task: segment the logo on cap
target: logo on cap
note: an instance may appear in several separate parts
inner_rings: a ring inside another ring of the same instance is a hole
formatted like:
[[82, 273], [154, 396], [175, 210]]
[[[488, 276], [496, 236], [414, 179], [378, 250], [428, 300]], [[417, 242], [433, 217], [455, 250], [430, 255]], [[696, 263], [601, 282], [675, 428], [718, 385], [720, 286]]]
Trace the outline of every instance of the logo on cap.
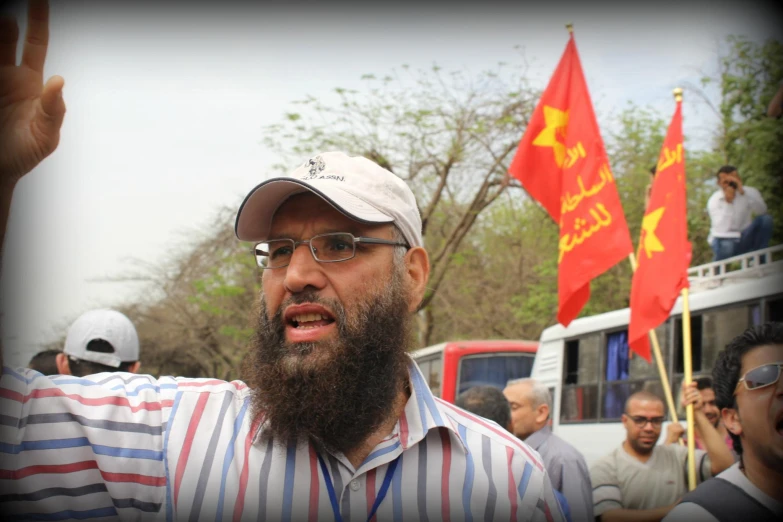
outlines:
[[317, 175], [325, 169], [325, 163], [321, 156], [317, 156], [314, 158], [309, 159], [305, 166], [309, 166], [309, 176], [304, 176], [303, 180], [313, 179], [317, 177]]

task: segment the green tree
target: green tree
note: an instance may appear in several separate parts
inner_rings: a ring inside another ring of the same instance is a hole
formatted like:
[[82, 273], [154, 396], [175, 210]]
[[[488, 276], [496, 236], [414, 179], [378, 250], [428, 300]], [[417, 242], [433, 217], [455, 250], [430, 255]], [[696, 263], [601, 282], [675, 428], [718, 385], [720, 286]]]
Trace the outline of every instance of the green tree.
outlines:
[[772, 38], [759, 44], [741, 36], [729, 36], [726, 41], [728, 49], [719, 58], [719, 68], [716, 76], [706, 75], [702, 78], [702, 87], [717, 85], [719, 89], [719, 97], [716, 101], [706, 94], [705, 89], [693, 86], [691, 90], [713, 111], [719, 121], [715, 132], [712, 170], [713, 176], [721, 164], [731, 164], [737, 167], [745, 183], [760, 190], [764, 197], [774, 221], [774, 243], [783, 242], [783, 145], [783, 120], [769, 118], [766, 114], [768, 105], [783, 80], [783, 42]]

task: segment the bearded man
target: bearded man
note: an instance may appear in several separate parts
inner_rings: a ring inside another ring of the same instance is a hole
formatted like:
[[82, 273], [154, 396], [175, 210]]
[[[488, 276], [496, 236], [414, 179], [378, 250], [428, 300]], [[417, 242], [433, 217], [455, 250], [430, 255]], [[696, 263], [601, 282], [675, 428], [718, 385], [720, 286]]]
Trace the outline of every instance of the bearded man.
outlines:
[[[563, 520], [539, 455], [498, 427], [433, 397], [421, 374], [408, 355], [411, 319], [425, 292], [430, 269], [415, 198], [403, 180], [368, 160], [335, 152], [316, 155], [287, 176], [264, 181], [250, 192], [238, 212], [235, 231], [240, 240], [255, 241], [255, 256], [263, 273], [257, 330], [245, 368], [249, 383], [103, 373], [83, 378], [45, 377], [31, 371], [4, 369], [0, 383], [0, 500], [4, 513], [21, 520], [110, 517], [123, 519], [210, 520]], [[14, 185], [56, 147], [65, 110], [60, 77], [43, 84], [42, 75], [48, 35], [46, 2], [32, 2], [21, 66], [15, 65], [15, 45], [0, 41], [0, 144], [0, 228], [4, 233]], [[15, 23], [3, 22], [2, 35], [17, 35]]]

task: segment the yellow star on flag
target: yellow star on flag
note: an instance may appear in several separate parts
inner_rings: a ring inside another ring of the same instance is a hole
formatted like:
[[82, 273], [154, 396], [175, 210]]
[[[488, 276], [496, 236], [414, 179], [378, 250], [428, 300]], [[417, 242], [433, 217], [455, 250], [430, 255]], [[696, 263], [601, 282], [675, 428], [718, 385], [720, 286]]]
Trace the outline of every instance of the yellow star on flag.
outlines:
[[534, 146], [552, 147], [556, 163], [558, 167], [562, 167], [565, 161], [566, 149], [565, 144], [557, 139], [559, 135], [564, 137], [568, 122], [568, 111], [564, 111], [545, 105], [543, 109], [546, 126], [538, 135], [533, 142]]
[[642, 224], [642, 230], [644, 231], [643, 246], [648, 258], [652, 258], [652, 253], [657, 252], [662, 252], [665, 250], [663, 245], [659, 239], [655, 234], [656, 229], [666, 208], [665, 207], [661, 207], [644, 216]]

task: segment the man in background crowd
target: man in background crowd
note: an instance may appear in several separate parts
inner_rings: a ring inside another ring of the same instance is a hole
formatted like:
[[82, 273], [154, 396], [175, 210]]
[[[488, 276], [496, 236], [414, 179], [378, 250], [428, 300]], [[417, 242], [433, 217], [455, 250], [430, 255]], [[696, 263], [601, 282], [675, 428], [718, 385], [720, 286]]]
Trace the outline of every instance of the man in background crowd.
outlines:
[[509, 382], [503, 392], [511, 407], [512, 433], [537, 451], [543, 460], [554, 489], [560, 492], [565, 499], [572, 519], [576, 521], [593, 521], [592, 488], [588, 466], [582, 454], [570, 444], [553, 433], [549, 424], [552, 407], [552, 399], [548, 388], [540, 382], [530, 378], [513, 380]]
[[713, 370], [717, 406], [721, 409], [722, 419], [734, 443], [735, 450], [740, 456], [740, 461], [710, 481], [703, 484], [683, 498], [681, 503], [668, 515], [665, 522], [732, 522], [736, 520], [770, 521], [783, 519], [783, 380], [781, 376], [783, 364], [783, 323], [767, 323], [749, 329], [732, 341], [719, 355]]
[[506, 430], [511, 432], [511, 419], [510, 406], [503, 393], [497, 388], [493, 386], [475, 386], [460, 394], [455, 401], [455, 405], [477, 415], [493, 421]]
[[[630, 396], [626, 403], [622, 421], [627, 433], [626, 439], [620, 447], [594, 464], [591, 469], [595, 517], [600, 517], [602, 522], [629, 521], [660, 521], [671, 511], [676, 503], [687, 491], [687, 448], [679, 445], [657, 445], [665, 415], [664, 402], [657, 396], [647, 391], [640, 391]], [[702, 411], [701, 395], [693, 382], [687, 386], [683, 383], [682, 406], [693, 404], [695, 421], [707, 448], [706, 452], [696, 450], [697, 481], [702, 482], [730, 467], [735, 460], [721, 437]]]
[[46, 350], [36, 353], [30, 360], [27, 367], [48, 376], [59, 374], [57, 363], [57, 356], [63, 352], [60, 350], [49, 349], [51, 350]]
[[725, 165], [718, 170], [717, 176], [719, 189], [708, 199], [707, 208], [711, 222], [710, 234], [708, 238], [714, 254], [714, 261], [718, 261], [731, 257], [767, 248], [771, 239], [773, 226], [772, 217], [767, 214], [767, 207], [758, 189], [744, 185], [735, 166]]
[[[724, 440], [727, 446], [733, 451], [733, 442], [722, 421], [720, 408], [717, 407], [715, 394], [711, 377], [707, 376], [702, 376], [694, 380], [697, 389], [700, 392], [703, 406], [702, 409], [706, 417]], [[685, 429], [680, 423], [679, 428], [676, 426], [671, 426], [667, 433], [666, 444], [676, 444], [685, 433]], [[695, 434], [695, 445], [697, 449], [705, 450], [706, 448], [697, 428]], [[682, 439], [687, 442], [687, 438]]]
[[92, 310], [81, 315], [71, 326], [68, 331], [63, 352], [56, 354], [57, 373], [81, 377], [98, 373], [119, 371], [133, 373], [137, 373], [140, 367], [139, 354], [139, 339], [133, 323], [122, 313], [112, 310]]

